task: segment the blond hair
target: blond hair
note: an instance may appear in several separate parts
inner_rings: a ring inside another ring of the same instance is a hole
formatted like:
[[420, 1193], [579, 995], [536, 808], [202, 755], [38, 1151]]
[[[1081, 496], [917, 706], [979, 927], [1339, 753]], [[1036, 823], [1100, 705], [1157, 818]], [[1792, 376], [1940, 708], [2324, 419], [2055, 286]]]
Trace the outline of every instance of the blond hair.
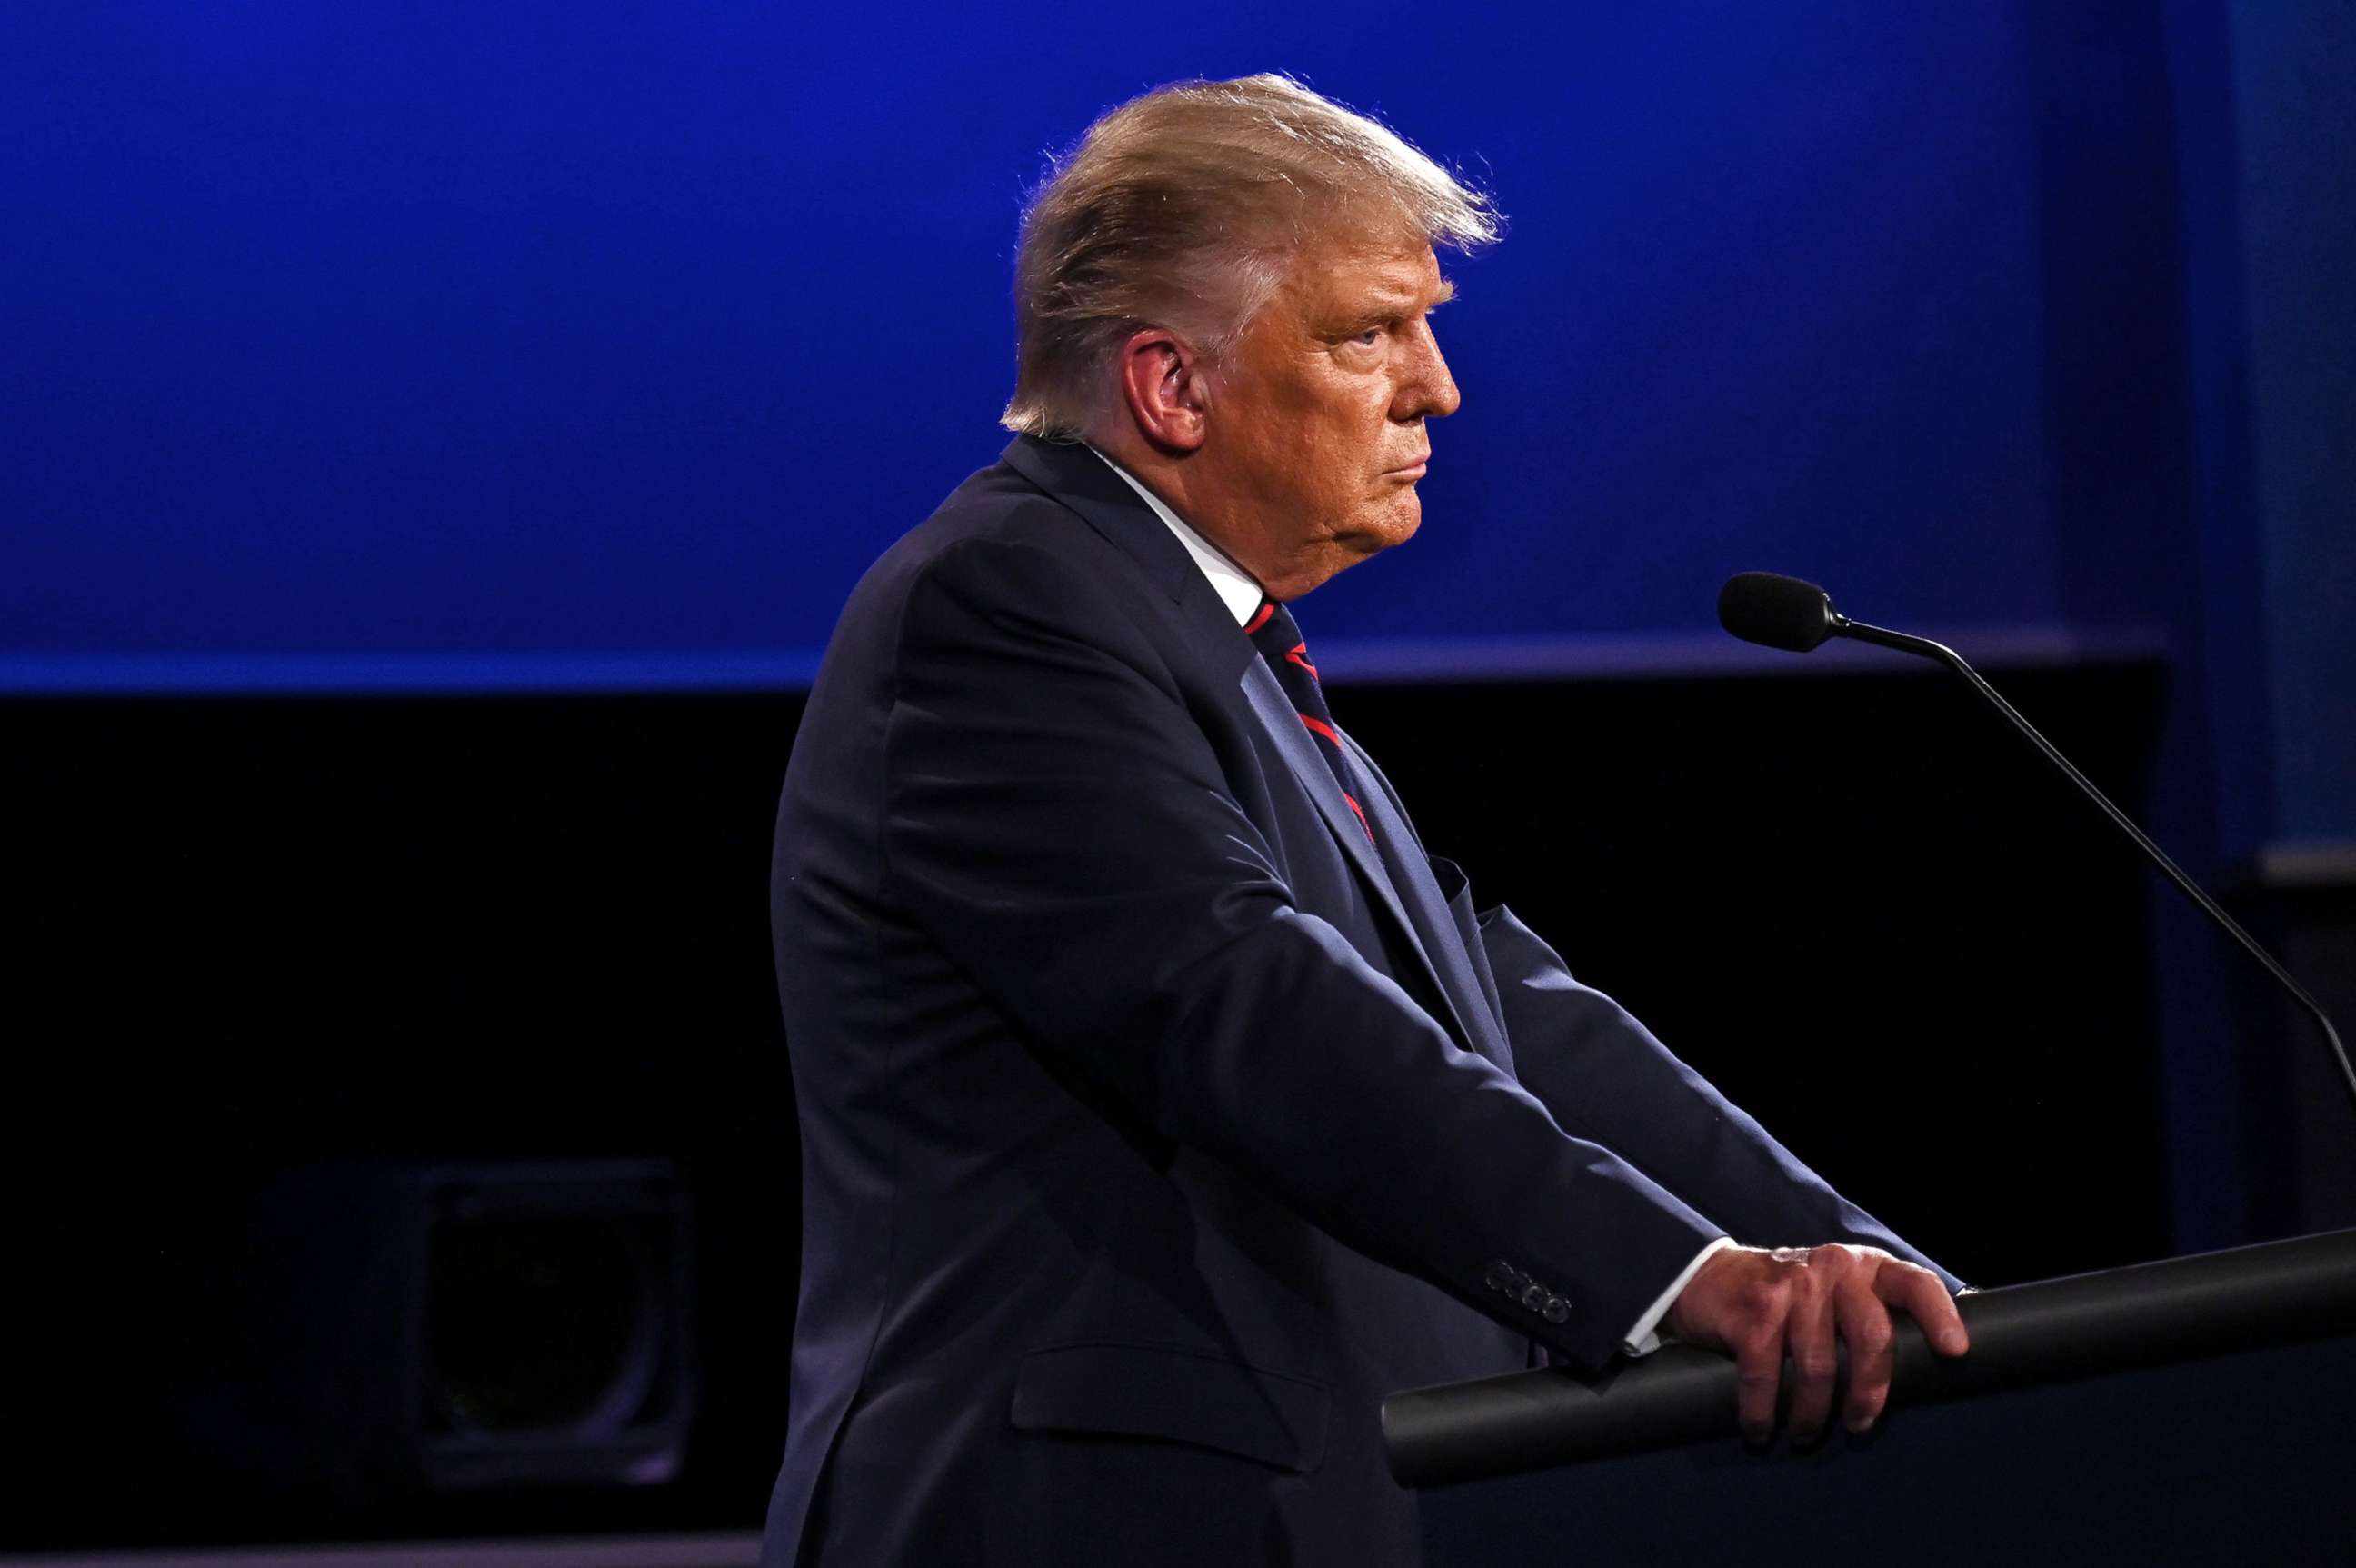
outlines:
[[1186, 81], [1158, 89], [1105, 113], [1055, 166], [1025, 207], [1016, 267], [1018, 383], [1001, 422], [1013, 431], [1054, 438], [1077, 438], [1108, 397], [1105, 373], [1123, 338], [1148, 324], [1175, 330], [1215, 361], [1226, 355], [1282, 283], [1293, 254], [1306, 235], [1335, 230], [1419, 235], [1426, 243], [1465, 251], [1497, 239], [1503, 222], [1487, 195], [1469, 186], [1387, 128], [1281, 75], [1264, 74], [1226, 81]]

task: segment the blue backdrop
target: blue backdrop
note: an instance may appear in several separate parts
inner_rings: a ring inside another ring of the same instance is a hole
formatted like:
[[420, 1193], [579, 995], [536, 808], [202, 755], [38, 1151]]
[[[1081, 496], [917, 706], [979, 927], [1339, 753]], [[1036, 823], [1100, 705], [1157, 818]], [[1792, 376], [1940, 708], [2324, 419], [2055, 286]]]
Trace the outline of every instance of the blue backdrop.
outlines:
[[1211, 8], [1178, 36], [1130, 13], [1086, 29], [1052, 12], [983, 20], [963, 5], [834, 8], [709, 4], [337, 5], [252, 1], [59, 8], [0, 55], [6, 211], [7, 505], [25, 529], [0, 604], [11, 651], [732, 651], [813, 650], [860, 569], [995, 447], [1012, 367], [1009, 269], [1019, 201], [1046, 156], [1110, 102], [1166, 79], [1283, 67], [1366, 109], [1491, 185], [1514, 222], [1507, 243], [1458, 270], [1464, 297], [1440, 320], [1468, 403], [1440, 434], [1425, 534], [1407, 555], [1339, 581], [1310, 611], [1323, 636], [1704, 629], [1723, 574], [1762, 564], [1823, 575], [1890, 618], [2015, 625], [2060, 616], [2056, 515], [2042, 403], [2041, 269], [2028, 42], [2011, 5], [1531, 5], [1451, 27], [1424, 5]]
[[2157, 632], [2186, 660], [2190, 770], [2222, 799], [2227, 840], [2356, 830], [2356, 727], [2326, 712], [2356, 676], [2349, 461], [2330, 436], [2356, 409], [2345, 263], [2352, 263], [2343, 6], [2164, 0], [1601, 4], [1196, 5], [1179, 22], [1108, 6], [1089, 16], [929, 3], [814, 8], [714, 0], [350, 5], [307, 0], [151, 0], [11, 9], [0, 30], [0, 688], [699, 683], [803, 679], [855, 575], [996, 446], [1012, 364], [1009, 281], [1017, 209], [1047, 157], [1108, 104], [1167, 79], [1284, 68], [1367, 110], [1493, 187], [1513, 223], [1438, 323], [1468, 401], [1438, 435], [1422, 537], [1324, 589], [1302, 613], [1327, 650], [1392, 639], [1387, 664], [1483, 668], [1703, 650], [1722, 575], [1762, 565], [1818, 577], [1869, 619], [2068, 641], [2127, 628]]

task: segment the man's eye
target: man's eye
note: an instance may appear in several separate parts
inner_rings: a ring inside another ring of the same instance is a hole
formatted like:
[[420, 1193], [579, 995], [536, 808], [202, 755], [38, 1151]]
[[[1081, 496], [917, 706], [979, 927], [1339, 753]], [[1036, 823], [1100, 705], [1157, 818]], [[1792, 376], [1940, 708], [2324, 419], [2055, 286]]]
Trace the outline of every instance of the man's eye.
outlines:
[[1368, 328], [1356, 335], [1353, 341], [1371, 346], [1378, 341], [1384, 329], [1377, 327]]

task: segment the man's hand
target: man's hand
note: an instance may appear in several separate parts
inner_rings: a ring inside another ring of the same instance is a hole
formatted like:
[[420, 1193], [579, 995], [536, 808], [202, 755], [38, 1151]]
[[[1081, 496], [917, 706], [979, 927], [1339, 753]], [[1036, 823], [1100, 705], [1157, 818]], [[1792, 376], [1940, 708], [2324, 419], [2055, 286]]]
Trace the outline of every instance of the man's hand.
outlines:
[[1894, 1371], [1894, 1337], [1890, 1307], [1901, 1307], [1918, 1321], [1934, 1351], [1952, 1358], [1968, 1350], [1968, 1338], [1954, 1303], [1937, 1275], [1874, 1247], [1829, 1243], [1810, 1249], [1725, 1248], [1705, 1263], [1671, 1306], [1665, 1324], [1680, 1339], [1731, 1353], [1737, 1362], [1740, 1419], [1746, 1438], [1762, 1444], [1772, 1439], [1783, 1359], [1788, 1351], [1796, 1374], [1789, 1417], [1792, 1434], [1802, 1444], [1815, 1440], [1829, 1417], [1837, 1368], [1837, 1340], [1849, 1348], [1849, 1373], [1843, 1417], [1850, 1432], [1864, 1432], [1880, 1416]]

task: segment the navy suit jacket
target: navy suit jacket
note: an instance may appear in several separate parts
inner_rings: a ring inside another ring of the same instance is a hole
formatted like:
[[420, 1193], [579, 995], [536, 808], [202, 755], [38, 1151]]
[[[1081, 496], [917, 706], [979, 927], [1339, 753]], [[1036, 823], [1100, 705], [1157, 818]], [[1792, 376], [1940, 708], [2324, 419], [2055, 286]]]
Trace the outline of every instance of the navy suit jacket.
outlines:
[[1362, 750], [1370, 843], [1274, 678], [1175, 537], [1097, 456], [1023, 437], [894, 546], [853, 591], [812, 691], [786, 778], [773, 865], [773, 932], [804, 1148], [803, 1272], [786, 1455], [768, 1516], [766, 1564], [1413, 1563], [1414, 1504], [1384, 1470], [1376, 1417], [1387, 1391], [1562, 1361], [1600, 1369], [1644, 1307], [1711, 1238], [1791, 1246], [1847, 1238], [1919, 1256], [1806, 1169], [1501, 908], [1477, 914], [1462, 875], [1424, 850], [1396, 796]]

